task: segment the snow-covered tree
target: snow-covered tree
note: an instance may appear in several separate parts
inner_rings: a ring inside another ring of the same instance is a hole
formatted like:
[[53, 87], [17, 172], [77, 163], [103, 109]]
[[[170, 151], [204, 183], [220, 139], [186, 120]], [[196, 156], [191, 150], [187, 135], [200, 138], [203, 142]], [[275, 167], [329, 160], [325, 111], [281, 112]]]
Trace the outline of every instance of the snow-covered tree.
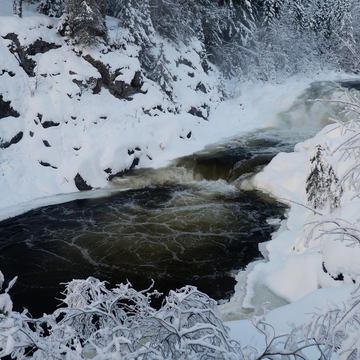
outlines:
[[262, 11], [263, 24], [269, 24], [273, 22], [275, 18], [279, 18], [282, 8], [284, 1], [278, 0], [265, 0], [262, 2], [262, 6], [261, 13]]
[[[353, 37], [352, 18], [350, 10], [350, 0], [313, 0], [309, 6], [310, 18], [309, 16], [310, 26], [313, 32], [312, 40], [318, 51], [318, 55], [324, 64], [340, 62], [344, 66], [348, 66], [346, 63], [346, 57], [349, 55], [347, 51], [343, 51], [340, 49], [344, 46], [339, 39], [339, 36], [352, 44], [353, 44]], [[345, 63], [343, 60], [345, 57]]]
[[41, 0], [37, 8], [37, 11], [51, 17], [60, 17], [62, 13], [64, 0]]
[[323, 208], [327, 205], [329, 205], [331, 209], [336, 208], [340, 206], [340, 201], [343, 190], [339, 185], [339, 181], [331, 165], [325, 160], [325, 151], [321, 145], [317, 145], [315, 148], [315, 155], [310, 159], [311, 165], [310, 173], [306, 181], [306, 189], [307, 199], [314, 209], [319, 209]]
[[14, 15], [16, 15], [21, 18], [22, 16], [22, 6], [23, 0], [13, 0], [13, 11]]
[[149, 75], [150, 78], [158, 84], [159, 84], [161, 88], [169, 98], [173, 101], [175, 101], [172, 84], [173, 78], [167, 66], [171, 63], [167, 59], [164, 49], [164, 45], [162, 42], [160, 45], [159, 52], [156, 58], [154, 69], [152, 71]]
[[114, 16], [119, 19], [119, 25], [128, 30], [129, 34], [128, 42], [133, 43], [139, 46], [139, 60], [146, 71], [150, 71], [154, 65], [154, 57], [151, 50], [156, 46], [155, 33], [150, 14], [150, 7], [149, 0], [118, 0], [115, 4], [115, 8], [112, 9]]
[[66, 36], [73, 44], [92, 45], [99, 42], [106, 42], [107, 38], [107, 29], [98, 4], [95, 0], [65, 0], [64, 5], [64, 10], [58, 25], [58, 31], [62, 36]]

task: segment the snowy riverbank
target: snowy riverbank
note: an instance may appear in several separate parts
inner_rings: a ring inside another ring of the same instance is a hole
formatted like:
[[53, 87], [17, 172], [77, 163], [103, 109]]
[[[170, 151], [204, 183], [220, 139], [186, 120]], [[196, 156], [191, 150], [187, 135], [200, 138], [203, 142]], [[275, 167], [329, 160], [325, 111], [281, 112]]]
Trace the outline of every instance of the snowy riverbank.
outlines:
[[[145, 78], [139, 80], [138, 48], [133, 45], [125, 46], [125, 36], [114, 19], [108, 18], [109, 36], [114, 46], [114, 50], [92, 49], [77, 55], [56, 32], [56, 20], [36, 14], [32, 6], [26, 5], [22, 19], [11, 16], [11, 1], [5, 1], [0, 13], [0, 103], [2, 110], [0, 118], [0, 190], [0, 220], [43, 205], [63, 202], [74, 198], [99, 196], [112, 190], [110, 180], [135, 167], [161, 168], [175, 158], [196, 152], [211, 144], [264, 127], [296, 129], [300, 126], [321, 127], [325, 121], [323, 108], [315, 106], [311, 111], [318, 112], [318, 124], [307, 123], [303, 113], [294, 109], [292, 117], [284, 116], [313, 81], [344, 80], [348, 75], [325, 74], [311, 80], [290, 79], [281, 85], [261, 84], [243, 84], [236, 89], [239, 95], [227, 100], [220, 98], [215, 70], [206, 74], [201, 66], [201, 60], [195, 48], [183, 45], [177, 48], [165, 42], [172, 73], [177, 79], [173, 86], [178, 102], [172, 103], [154, 82]], [[262, 247], [266, 260], [251, 265], [246, 273], [240, 271], [238, 291], [230, 302], [222, 306], [225, 319], [238, 318], [238, 309], [259, 309], [264, 301], [273, 301], [273, 306], [281, 306], [268, 314], [267, 320], [280, 332], [289, 332], [288, 321], [299, 325], [308, 319], [307, 314], [327, 306], [329, 300], [339, 305], [346, 301], [360, 272], [358, 214], [360, 207], [358, 196], [358, 123], [347, 128], [340, 124], [328, 125], [313, 138], [297, 145], [294, 153], [280, 154], [260, 173], [242, 185], [246, 189], [257, 188], [290, 205], [288, 217], [271, 241]], [[315, 191], [324, 196], [315, 208], [306, 191], [308, 176], [315, 167], [326, 170], [325, 179], [331, 168], [337, 179]], [[227, 323], [231, 328], [231, 338], [261, 348], [261, 339], [247, 319]], [[114, 78], [112, 83], [99, 89], [102, 77], [100, 62]], [[121, 84], [126, 90], [121, 98], [114, 96], [114, 89]], [[26, 53], [24, 63], [18, 60], [22, 48]], [[25, 68], [30, 64], [34, 69]]]
[[[356, 302], [356, 294], [352, 294], [359, 280], [360, 232], [358, 225], [360, 208], [358, 178], [359, 125], [356, 112], [359, 106], [356, 92], [341, 96], [341, 100], [347, 103], [341, 105], [347, 108], [337, 123], [325, 127], [314, 137], [296, 145], [293, 153], [279, 153], [264, 170], [253, 177], [250, 183], [243, 184], [247, 188], [253, 187], [273, 196], [290, 206], [287, 217], [272, 240], [262, 246], [262, 252], [266, 260], [250, 265], [247, 272], [240, 272], [238, 276], [239, 284], [236, 294], [229, 304], [222, 305], [222, 309], [228, 318], [235, 317], [240, 308], [258, 309], [266, 299], [270, 300], [268, 307], [281, 306], [266, 315], [266, 321], [274, 327], [279, 334], [289, 332], [296, 326], [311, 322], [315, 314], [328, 314], [335, 309], [350, 309]], [[248, 320], [228, 322], [233, 338], [260, 348], [263, 346], [264, 336], [256, 332]], [[348, 353], [345, 346], [357, 346], [347, 344], [341, 349]], [[334, 327], [338, 327], [341, 322], [334, 321]], [[310, 352], [310, 358], [317, 355]], [[291, 304], [284, 305], [284, 300]], [[350, 314], [346, 321], [351, 321]]]

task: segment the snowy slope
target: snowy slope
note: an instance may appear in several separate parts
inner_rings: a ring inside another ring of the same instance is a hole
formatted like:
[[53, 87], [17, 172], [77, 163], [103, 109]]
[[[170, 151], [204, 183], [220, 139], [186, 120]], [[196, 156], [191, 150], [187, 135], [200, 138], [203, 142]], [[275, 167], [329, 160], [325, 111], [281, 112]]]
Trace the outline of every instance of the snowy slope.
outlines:
[[[204, 119], [188, 114], [189, 109], [210, 101], [215, 105], [219, 100], [216, 90], [202, 71], [196, 53], [188, 48], [186, 55], [188, 62], [194, 64], [192, 69], [206, 86], [208, 94], [197, 91], [193, 78], [183, 79], [188, 69], [177, 69], [179, 93], [185, 92], [179, 96], [184, 108], [179, 110], [179, 115], [166, 110], [172, 106], [153, 82], [146, 80], [134, 90], [130, 85], [141, 69], [136, 56], [138, 49], [130, 46], [117, 50], [92, 49], [79, 55], [73, 51], [56, 32], [57, 20], [34, 14], [26, 17], [26, 11], [23, 19], [11, 16], [0, 16], [0, 29], [1, 79], [0, 83], [1, 105], [3, 112], [0, 125], [1, 147], [1, 188], [6, 195], [0, 200], [2, 208], [41, 197], [61, 193], [78, 191], [74, 179], [79, 174], [89, 188], [98, 188], [107, 185], [110, 176], [123, 172], [135, 165], [146, 166], [157, 166], [165, 159], [173, 157], [178, 148], [187, 148], [186, 152], [193, 151], [192, 143], [206, 123]], [[100, 61], [113, 79], [114, 84], [123, 84], [123, 93], [116, 97], [104, 86], [98, 85], [104, 75], [99, 73], [99, 69], [86, 60], [87, 55], [93, 61]], [[110, 35], [112, 44], [120, 46], [122, 42], [122, 29], [118, 28], [114, 20], [109, 18]], [[183, 57], [183, 53], [172, 48], [173, 62]], [[6, 1], [6, 7], [1, 9], [7, 15], [12, 1]], [[186, 102], [180, 97], [187, 94], [190, 100]]]
[[80, 190], [105, 187], [113, 176], [120, 175], [132, 167], [160, 167], [172, 159], [201, 149], [206, 145], [236, 134], [273, 123], [277, 111], [286, 109], [308, 84], [308, 81], [286, 84], [279, 88], [269, 85], [243, 85], [242, 97], [221, 102], [216, 72], [205, 73], [201, 66], [195, 43], [190, 47], [181, 44], [176, 48], [168, 42], [164, 42], [169, 70], [175, 79], [173, 85], [176, 100], [172, 103], [156, 84], [142, 76], [137, 56], [139, 49], [126, 43], [126, 31], [118, 27], [116, 19], [107, 18], [111, 47], [73, 50], [57, 33], [56, 27], [58, 20], [37, 14], [31, 6], [26, 5], [22, 20], [11, 15], [11, 0], [3, 0], [0, 12], [0, 149], [0, 186], [1, 192], [0, 205], [1, 219], [40, 204], [29, 202], [58, 194], [76, 193]]

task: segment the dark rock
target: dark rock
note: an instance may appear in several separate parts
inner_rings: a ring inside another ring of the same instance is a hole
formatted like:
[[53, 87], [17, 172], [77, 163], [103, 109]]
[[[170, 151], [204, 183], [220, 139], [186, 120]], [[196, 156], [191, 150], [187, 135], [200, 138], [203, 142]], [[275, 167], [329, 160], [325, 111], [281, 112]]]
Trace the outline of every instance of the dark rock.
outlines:
[[[205, 116], [203, 115], [203, 111], [197, 108], [193, 107], [191, 107], [191, 109], [187, 112], [194, 116], [195, 116], [205, 119], [203, 120], [207, 120], [207, 116]], [[203, 108], [205, 107], [203, 106], [202, 106]]]
[[54, 169], [57, 169], [57, 167], [53, 166], [49, 163], [41, 161], [39, 161], [39, 164], [45, 167], [50, 167]]
[[56, 123], [52, 121], [43, 121], [45, 122], [41, 122], [41, 126], [42, 124], [43, 128], [47, 128], [59, 126], [60, 124], [61, 123]]
[[23, 132], [20, 132], [14, 136], [10, 141], [6, 142], [2, 142], [2, 140], [0, 137], [0, 148], [7, 148], [14, 144], [18, 143], [23, 137]]
[[116, 177], [121, 177], [123, 176], [131, 170], [136, 166], [139, 164], [140, 160], [139, 158], [134, 158], [132, 163], [131, 166], [127, 169], [125, 169], [114, 174], [112, 174], [112, 169], [110, 168], [106, 168], [108, 169], [104, 170], [108, 175], [109, 173], [108, 180], [110, 181]]
[[35, 65], [36, 67], [36, 62], [30, 58], [28, 58], [27, 49], [21, 45], [19, 40], [17, 34], [13, 33], [10, 33], [5, 36], [2, 38], [13, 41], [12, 42], [9, 46], [9, 49], [12, 54], [14, 54], [19, 63], [19, 64], [28, 75], [32, 77], [35, 76], [34, 71]]
[[77, 94], [80, 95], [86, 90], [91, 89], [94, 94], [96, 94], [101, 91], [99, 90], [98, 92], [96, 89], [98, 86], [98, 79], [94, 78], [95, 77], [90, 77], [90, 78], [86, 80], [83, 80], [73, 79], [72, 82], [79, 86], [80, 91], [81, 92]]
[[199, 90], [206, 94], [207, 92], [205, 85], [201, 82], [199, 82], [196, 87], [196, 91], [200, 91]]
[[111, 83], [110, 78], [110, 74], [109, 67], [104, 64], [100, 61], [99, 60], [95, 60], [91, 55], [87, 54], [87, 55], [83, 57], [83, 58], [99, 71], [102, 81], [104, 85], [108, 85]]
[[16, 118], [20, 116], [20, 114], [15, 110], [11, 107], [11, 101], [4, 101], [2, 95], [0, 95], [0, 119], [6, 117], [12, 116]]
[[187, 135], [186, 137], [189, 139], [191, 138], [192, 134], [191, 130]]
[[182, 57], [178, 59], [176, 63], [177, 67], [179, 64], [183, 64], [193, 69], [196, 69], [191, 62], [190, 60], [189, 62], [189, 60]]
[[45, 120], [47, 121], [42, 122], [43, 118], [43, 115], [40, 113], [38, 113], [37, 116], [37, 121], [35, 118], [34, 121], [37, 126], [39, 122], [40, 122], [43, 128], [48, 128], [58, 126], [61, 124], [50, 120]]
[[114, 96], [119, 99], [132, 100], [131, 96], [140, 93], [146, 93], [140, 89], [143, 84], [142, 76], [140, 71], [136, 71], [130, 85], [122, 81], [115, 80], [120, 73], [121, 75], [121, 69], [114, 70], [116, 71], [111, 74], [109, 67], [105, 65], [100, 61], [93, 58], [88, 54], [82, 58], [84, 58], [87, 61], [99, 71], [101, 78], [97, 80], [96, 85], [92, 88], [94, 95], [100, 92], [102, 87], [108, 89], [110, 93]]
[[134, 158], [133, 162], [130, 168], [128, 169], [131, 170], [132, 169], [139, 164], [140, 160], [139, 158]]
[[39, 53], [45, 53], [53, 49], [57, 49], [61, 47], [61, 45], [57, 45], [53, 43], [49, 43], [44, 41], [40, 38], [41, 39], [38, 39], [32, 44], [28, 46], [26, 51], [28, 55], [32, 55], [31, 56], [35, 55]]
[[143, 82], [142, 78], [141, 73], [140, 71], [136, 71], [134, 75], [134, 77], [131, 82], [131, 86], [138, 92], [142, 92], [141, 89]]
[[46, 148], [47, 147], [51, 147], [50, 143], [46, 140], [43, 140], [43, 142]]
[[92, 186], [91, 186], [88, 184], [87, 183], [79, 173], [78, 172], [74, 179], [75, 184], [78, 190], [82, 191], [91, 190], [93, 189]]
[[5, 74], [6, 72], [10, 77], [14, 77], [16, 74], [11, 71], [10, 71], [3, 69], [1, 75], [1, 76]]
[[336, 281], [343, 281], [344, 279], [344, 275], [341, 273], [337, 274], [337, 276], [336, 277], [330, 274], [326, 268], [324, 262], [322, 264], [322, 268], [324, 272], [329, 274], [330, 277]]
[[112, 181], [115, 177], [121, 177], [127, 172], [125, 171], [121, 171], [119, 172], [118, 172], [114, 174], [109, 174], [108, 179], [108, 181]]

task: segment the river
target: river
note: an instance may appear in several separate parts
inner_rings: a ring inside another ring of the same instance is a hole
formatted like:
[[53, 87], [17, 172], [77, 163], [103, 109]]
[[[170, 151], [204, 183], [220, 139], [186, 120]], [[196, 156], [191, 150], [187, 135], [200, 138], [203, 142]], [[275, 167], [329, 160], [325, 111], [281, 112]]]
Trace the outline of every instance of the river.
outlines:
[[214, 299], [227, 299], [233, 294], [235, 282], [234, 275], [251, 261], [261, 258], [257, 243], [269, 240], [272, 232], [276, 231], [286, 211], [286, 207], [261, 193], [241, 190], [242, 181], [263, 168], [277, 153], [292, 151], [295, 144], [315, 134], [338, 109], [327, 104], [307, 103], [308, 98], [329, 96], [336, 90], [333, 84], [318, 84], [309, 89], [288, 112], [279, 114], [278, 126], [270, 129], [264, 129], [239, 137], [235, 137], [205, 149], [201, 152], [175, 161], [165, 169], [136, 169], [122, 178], [114, 179], [105, 196], [73, 200], [65, 203], [42, 207], [0, 222], [0, 252], [1, 270], [8, 280], [18, 275], [18, 280], [10, 293], [14, 303], [14, 309], [20, 311], [25, 307], [34, 316], [40, 316], [43, 312], [50, 313], [59, 305], [64, 282], [91, 276], [108, 281], [111, 287], [120, 282], [130, 281], [137, 290], [148, 288], [153, 278], [156, 289], [164, 293], [187, 284], [194, 285]]

